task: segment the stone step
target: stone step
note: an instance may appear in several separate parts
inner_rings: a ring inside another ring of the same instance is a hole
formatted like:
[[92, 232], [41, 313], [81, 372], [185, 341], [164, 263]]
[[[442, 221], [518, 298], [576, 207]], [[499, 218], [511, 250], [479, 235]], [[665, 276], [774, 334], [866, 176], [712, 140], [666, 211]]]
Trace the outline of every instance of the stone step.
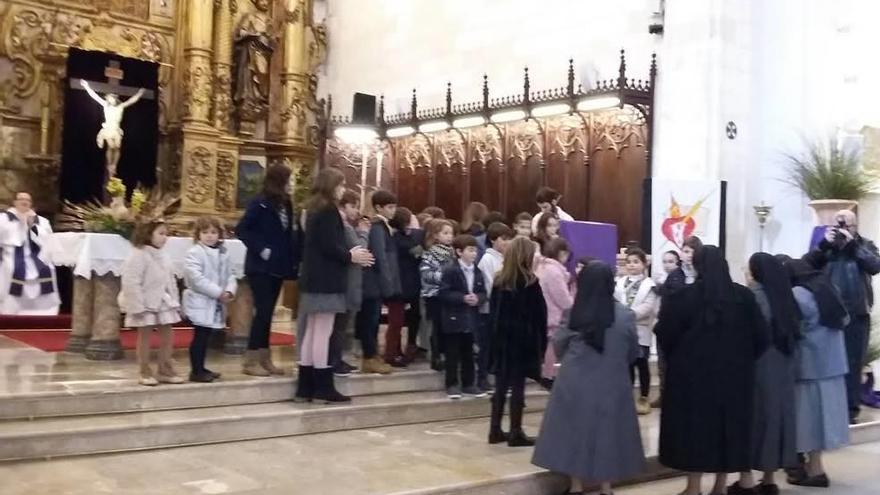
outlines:
[[[0, 422], [0, 461], [45, 458], [74, 455], [149, 449], [312, 434], [327, 432], [483, 417], [489, 416], [490, 407], [488, 398], [451, 401], [441, 392], [404, 392], [358, 397], [351, 405], [331, 406], [285, 402], [207, 407], [184, 409], [49, 418], [10, 420]], [[542, 411], [550, 395], [531, 386], [527, 393], [528, 411]], [[351, 380], [352, 386], [364, 380]]]
[[[289, 377], [256, 378], [230, 373], [220, 381], [208, 384], [192, 383], [146, 387], [136, 384], [134, 379], [113, 381], [98, 381], [86, 386], [72, 387], [62, 390], [36, 391], [0, 396], [0, 420], [27, 419], [198, 408], [279, 402], [292, 400], [295, 390], [295, 378]], [[335, 382], [339, 391], [353, 397], [411, 392], [444, 390], [443, 374], [429, 369], [415, 369], [386, 375], [366, 374], [354, 374], [345, 378], [336, 378]], [[656, 395], [658, 384], [654, 376], [652, 387], [652, 396]]]
[[[424, 423], [227, 443], [220, 445], [195, 445], [167, 451], [123, 452], [52, 460], [50, 465], [42, 461], [25, 461], [4, 465], [3, 495], [30, 495], [36, 493], [65, 493], [83, 495], [105, 491], [110, 487], [115, 495], [140, 495], [147, 492], [168, 495], [189, 495], [193, 493], [232, 493], [270, 495], [556, 495], [568, 485], [563, 476], [547, 472], [530, 464], [532, 449], [486, 444], [488, 422], [484, 417], [443, 422]], [[679, 475], [657, 464], [656, 456], [659, 413], [640, 418], [643, 442], [648, 462], [647, 471], [627, 485]], [[865, 418], [867, 422], [852, 428], [852, 444], [871, 442], [880, 433], [880, 415], [869, 411]], [[540, 412], [525, 415], [525, 429], [532, 434], [537, 433], [541, 418]], [[838, 477], [835, 481], [846, 483], [846, 478]], [[162, 473], [150, 478], [149, 473]], [[673, 490], [656, 493], [677, 493]]]
[[[4, 396], [0, 402], [0, 420], [52, 417], [210, 407], [278, 402], [292, 399], [295, 391], [295, 379], [291, 377], [254, 378], [240, 375], [227, 375], [223, 380], [208, 384], [192, 383], [146, 387], [138, 385], [132, 380], [121, 382], [99, 382], [89, 387], [72, 388], [62, 391], [29, 392]], [[343, 393], [353, 396], [360, 396], [422, 391], [438, 391], [443, 389], [443, 375], [431, 370], [402, 371], [385, 376], [356, 374], [349, 377], [336, 379], [337, 388]]]

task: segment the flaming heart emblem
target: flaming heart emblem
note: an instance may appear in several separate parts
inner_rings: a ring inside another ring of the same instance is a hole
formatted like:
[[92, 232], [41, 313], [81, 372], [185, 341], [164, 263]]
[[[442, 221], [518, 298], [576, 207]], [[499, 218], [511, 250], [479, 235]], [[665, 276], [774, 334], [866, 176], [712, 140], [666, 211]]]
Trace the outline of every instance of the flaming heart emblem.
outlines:
[[686, 214], [682, 215], [681, 208], [674, 196], [671, 196], [670, 206], [667, 218], [662, 223], [661, 230], [665, 238], [674, 244], [678, 249], [682, 248], [685, 240], [692, 235], [696, 227], [694, 216], [711, 193], [701, 199], [690, 208]]

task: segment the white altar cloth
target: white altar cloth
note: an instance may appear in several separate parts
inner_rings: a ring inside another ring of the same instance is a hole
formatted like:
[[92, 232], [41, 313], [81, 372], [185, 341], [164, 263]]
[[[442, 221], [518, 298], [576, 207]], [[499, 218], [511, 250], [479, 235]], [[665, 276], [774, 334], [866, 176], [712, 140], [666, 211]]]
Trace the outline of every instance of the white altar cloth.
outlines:
[[[55, 265], [73, 267], [73, 274], [90, 280], [93, 273], [99, 276], [110, 274], [120, 277], [123, 264], [132, 248], [128, 240], [117, 234], [89, 233], [84, 232], [62, 232], [53, 234], [46, 258]], [[179, 278], [183, 277], [184, 263], [187, 250], [193, 245], [193, 239], [189, 237], [169, 237], [163, 249], [170, 259], [175, 276]], [[236, 278], [241, 278], [245, 275], [243, 270], [246, 248], [240, 240], [229, 239], [224, 242], [229, 254], [233, 273]]]

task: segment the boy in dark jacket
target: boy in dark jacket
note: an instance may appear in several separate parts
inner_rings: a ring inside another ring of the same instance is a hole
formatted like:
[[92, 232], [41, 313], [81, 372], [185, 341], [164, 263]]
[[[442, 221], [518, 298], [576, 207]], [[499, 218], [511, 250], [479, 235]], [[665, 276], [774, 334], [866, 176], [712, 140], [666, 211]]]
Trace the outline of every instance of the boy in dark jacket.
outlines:
[[356, 333], [361, 342], [363, 352], [362, 373], [391, 373], [391, 368], [378, 354], [378, 335], [383, 301], [399, 298], [401, 291], [401, 285], [398, 264], [397, 246], [392, 237], [393, 233], [388, 221], [394, 217], [397, 207], [397, 199], [395, 195], [385, 190], [378, 190], [372, 194], [371, 201], [376, 214], [369, 232], [368, 248], [375, 258], [375, 265], [363, 271], [363, 303], [356, 319]]
[[487, 394], [476, 387], [473, 350], [474, 336], [479, 330], [480, 322], [479, 307], [487, 301], [487, 293], [483, 273], [474, 265], [478, 254], [477, 241], [473, 236], [464, 234], [454, 238], [453, 245], [457, 261], [444, 268], [439, 295], [441, 302], [442, 326], [446, 364], [446, 380], [447, 394], [450, 399], [460, 399], [464, 395], [476, 397], [483, 397]]

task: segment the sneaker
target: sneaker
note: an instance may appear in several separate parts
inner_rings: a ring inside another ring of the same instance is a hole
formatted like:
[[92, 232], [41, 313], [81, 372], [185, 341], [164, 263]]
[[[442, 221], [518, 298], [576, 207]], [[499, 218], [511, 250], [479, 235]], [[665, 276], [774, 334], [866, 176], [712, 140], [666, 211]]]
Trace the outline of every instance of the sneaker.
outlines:
[[468, 386], [470, 387], [465, 387], [462, 391], [465, 396], [477, 398], [482, 398], [487, 396], [487, 393], [474, 386]]
[[432, 370], [440, 372], [445, 372], [445, 363], [441, 356], [432, 356], [431, 360], [431, 364], [430, 366]]
[[647, 397], [641, 397], [637, 399], [636, 408], [638, 415], [645, 415], [650, 414], [652, 408], [649, 401]]
[[159, 375], [158, 380], [159, 383], [170, 384], [181, 384], [185, 382], [183, 378], [177, 375]]
[[189, 381], [197, 383], [210, 383], [215, 379], [213, 374], [206, 370], [199, 372], [191, 372], [189, 376]]
[[205, 368], [205, 372], [206, 372], [211, 375], [212, 375], [215, 380], [221, 378], [221, 373], [219, 373], [206, 369]]
[[347, 377], [351, 375], [352, 371], [351, 367], [343, 361], [339, 361], [333, 368], [333, 372], [334, 376], [339, 377]]
[[491, 394], [494, 392], [494, 388], [491, 384], [488, 379], [484, 379], [479, 381], [477, 388], [481, 391], [487, 394]]
[[460, 388], [456, 386], [452, 386], [454, 387], [448, 387], [447, 390], [447, 395], [449, 399], [454, 400], [458, 400], [462, 398], [462, 394]]
[[408, 365], [406, 358], [403, 356], [397, 356], [396, 358], [386, 361], [390, 366], [394, 368], [406, 369]]
[[155, 386], [159, 383], [154, 377], [150, 376], [145, 376], [140, 378], [138, 382], [140, 385], [149, 386]]
[[353, 374], [360, 373], [359, 368], [355, 367], [344, 360], [340, 360], [337, 366], [340, 372], [344, 372], [349, 374]]

